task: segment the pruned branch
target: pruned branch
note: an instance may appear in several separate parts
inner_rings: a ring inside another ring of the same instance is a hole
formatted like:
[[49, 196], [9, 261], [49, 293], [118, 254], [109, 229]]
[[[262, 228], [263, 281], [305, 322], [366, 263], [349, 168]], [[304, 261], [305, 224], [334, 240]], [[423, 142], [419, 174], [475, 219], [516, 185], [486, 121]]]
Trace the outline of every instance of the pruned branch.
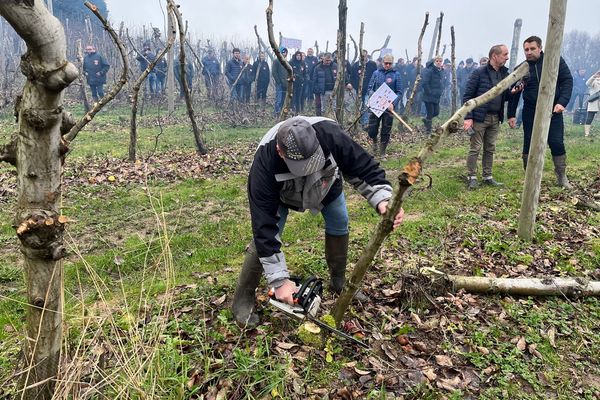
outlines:
[[293, 71], [291, 66], [288, 61], [284, 59], [279, 50], [279, 47], [275, 41], [273, 30], [273, 23], [272, 19], [273, 9], [273, 0], [269, 0], [269, 5], [266, 10], [267, 28], [269, 41], [272, 50], [276, 56], [278, 61], [282, 64], [288, 73], [286, 97], [281, 111], [280, 118], [281, 121], [286, 120], [293, 92]]
[[354, 55], [352, 60], [351, 65], [355, 63], [357, 59], [359, 52], [359, 46], [357, 46], [357, 44], [355, 40], [352, 36], [351, 33], [349, 36], [353, 44], [354, 48]]
[[403, 117], [407, 117], [414, 101], [415, 94], [417, 93], [421, 78], [422, 47], [422, 42], [428, 22], [429, 18], [429, 14], [427, 11], [425, 14], [425, 18], [418, 41], [418, 47], [416, 72], [415, 79], [410, 96], [407, 101], [404, 112]]
[[374, 54], [379, 51], [379, 53], [382, 49], [387, 48], [388, 45], [391, 38], [391, 35], [388, 34], [386, 38], [382, 47], [377, 49], [373, 50], [370, 55], [372, 60]]
[[442, 12], [440, 12], [439, 22], [437, 40], [435, 54], [434, 56], [440, 55], [439, 50], [440, 50], [440, 46], [442, 33], [442, 29], [444, 13]]
[[87, 123], [89, 123], [100, 110], [118, 94], [127, 81], [127, 77], [129, 66], [125, 48], [118, 35], [110, 25], [108, 21], [100, 14], [96, 5], [95, 5], [87, 1], [84, 4], [87, 8], [91, 10], [101, 22], [115, 43], [120, 53], [123, 64], [123, 69], [119, 79], [107, 94], [96, 103], [94, 105], [70, 130], [63, 138], [68, 142], [72, 142]]
[[529, 65], [525, 62], [512, 73], [487, 92], [476, 98], [468, 101], [441, 126], [437, 129], [417, 156], [411, 159], [400, 174], [398, 179], [399, 185], [388, 205], [387, 212], [381, 218], [370, 237], [369, 242], [355, 265], [351, 278], [347, 281], [343, 291], [336, 303], [332, 313], [338, 326], [339, 326], [348, 307], [381, 245], [393, 228], [393, 221], [402, 206], [405, 197], [420, 176], [423, 164], [441, 144], [443, 138], [453, 132], [457, 132], [465, 116], [474, 109], [490, 101], [497, 96], [501, 94], [516, 82], [529, 73]]
[[275, 58], [269, 46], [266, 45], [260, 36], [257, 29], [257, 25], [254, 25], [254, 29], [257, 39], [259, 47], [260, 52], [260, 48], [264, 48], [267, 55], [271, 61], [272, 62], [273, 62]]
[[456, 112], [457, 104], [457, 96], [458, 98], [457, 89], [456, 63], [455, 48], [455, 33], [454, 26], [451, 26], [451, 53], [452, 75], [452, 99], [451, 112], [454, 113]]

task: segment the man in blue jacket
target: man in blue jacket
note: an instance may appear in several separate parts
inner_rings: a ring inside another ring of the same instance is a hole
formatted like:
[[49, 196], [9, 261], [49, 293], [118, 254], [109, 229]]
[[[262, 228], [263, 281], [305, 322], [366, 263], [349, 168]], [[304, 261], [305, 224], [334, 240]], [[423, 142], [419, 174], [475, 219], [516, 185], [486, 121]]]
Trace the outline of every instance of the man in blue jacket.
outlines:
[[[524, 102], [522, 116], [523, 120], [524, 138], [522, 157], [524, 170], [526, 169], [530, 146], [539, 87], [543, 67], [544, 55], [542, 48], [542, 40], [536, 36], [531, 36], [525, 40], [523, 44], [526, 60], [530, 68], [529, 78], [523, 82], [514, 90], [519, 93], [510, 100], [508, 110], [509, 124], [512, 128], [516, 128], [516, 120], [515, 116], [518, 102], [522, 92]], [[564, 128], [563, 113], [571, 98], [573, 86], [573, 79], [568, 66], [561, 56], [554, 99], [553, 111], [548, 136], [548, 144], [550, 148], [557, 178], [557, 185], [570, 190], [572, 187], [566, 175], [566, 151], [564, 143]]]
[[[290, 209], [301, 212], [309, 210], [314, 214], [322, 213], [324, 219], [325, 231], [325, 257], [330, 274], [330, 289], [339, 294], [344, 287], [348, 245], [348, 215], [343, 188], [342, 176], [359, 191], [379, 214], [385, 213], [392, 194], [392, 188], [379, 164], [333, 120], [321, 117], [306, 117], [298, 116], [279, 123], [269, 130], [262, 139], [255, 154], [248, 178], [248, 195], [253, 235], [253, 239], [248, 247], [234, 296], [232, 307], [235, 322], [242, 327], [254, 328], [260, 320], [254, 311], [256, 292], [261, 276], [265, 276], [269, 287], [274, 288], [276, 299], [293, 305], [293, 295], [296, 290], [295, 284], [291, 281], [282, 246], [281, 237]], [[394, 218], [394, 229], [402, 222], [404, 212], [402, 208]]]
[[221, 69], [219, 61], [215, 55], [214, 49], [209, 48], [205, 57], [203, 57], [202, 62], [203, 66], [202, 73], [204, 77], [208, 98], [214, 98], [216, 89], [219, 81], [219, 77], [221, 72]]
[[232, 51], [233, 57], [227, 63], [225, 67], [225, 75], [231, 90], [231, 94], [230, 105], [234, 100], [241, 101], [242, 97], [242, 85], [239, 79], [242, 71], [243, 65], [240, 54], [240, 49], [235, 47]]
[[91, 89], [93, 101], [96, 102], [104, 96], [103, 86], [106, 82], [106, 75], [110, 67], [103, 57], [97, 53], [95, 47], [91, 45], [87, 45], [85, 50], [86, 54], [83, 61], [83, 69], [87, 82]]
[[[479, 155], [483, 147], [482, 164], [482, 180], [485, 185], [498, 186], [503, 185], [492, 178], [492, 168], [497, 136], [499, 131], [499, 126], [504, 118], [504, 103], [510, 99], [510, 88], [502, 94], [496, 97], [489, 102], [475, 109], [466, 115], [464, 122], [464, 130], [470, 133], [470, 147], [467, 160], [468, 189], [473, 190], [479, 186], [477, 178], [477, 163]], [[470, 74], [467, 81], [463, 98], [464, 103], [485, 93], [495, 86], [508, 75], [508, 69], [504, 66], [509, 57], [509, 52], [506, 45], [500, 44], [492, 47], [489, 52], [489, 63], [480, 67]]]
[[[402, 94], [401, 77], [399, 73], [393, 69], [393, 56], [387, 53], [383, 58], [382, 65], [378, 70], [374, 72], [369, 83], [368, 89], [369, 95], [375, 92], [381, 85], [385, 84], [398, 95], [395, 101], [390, 105], [388, 110], [384, 111], [378, 118], [372, 111], [369, 117], [368, 135], [372, 141], [373, 151], [374, 155], [378, 154], [384, 157], [390, 139], [390, 135], [393, 123], [393, 116], [391, 112], [402, 98]], [[381, 124], [381, 131], [378, 130]], [[377, 139], [379, 134], [380, 140]], [[378, 148], [378, 141], [380, 144]]]

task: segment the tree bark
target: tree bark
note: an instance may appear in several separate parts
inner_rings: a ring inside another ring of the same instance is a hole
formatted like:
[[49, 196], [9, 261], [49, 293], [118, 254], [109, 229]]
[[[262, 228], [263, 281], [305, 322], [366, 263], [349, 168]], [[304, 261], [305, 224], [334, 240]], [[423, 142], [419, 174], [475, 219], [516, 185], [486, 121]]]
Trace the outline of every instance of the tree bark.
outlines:
[[456, 111], [457, 107], [457, 84], [456, 67], [455, 44], [455, 35], [454, 26], [451, 26], [451, 52], [452, 74], [452, 102], [451, 111], [453, 115]]
[[293, 71], [291, 66], [288, 61], [284, 59], [279, 50], [279, 47], [275, 41], [273, 30], [272, 13], [273, 15], [273, 0], [269, 0], [269, 5], [266, 10], [267, 27], [269, 42], [272, 50], [276, 56], [277, 60], [284, 66], [288, 74], [287, 92], [280, 116], [280, 121], [287, 119], [287, 115], [289, 111], [289, 104], [290, 104], [293, 92]]
[[64, 139], [68, 142], [72, 142], [87, 123], [89, 123], [100, 110], [118, 94], [127, 81], [127, 77], [129, 69], [128, 65], [128, 61], [125, 48], [119, 37], [104, 17], [99, 12], [96, 6], [87, 1], [83, 4], [91, 10], [102, 23], [110, 35], [119, 50], [123, 64], [123, 69], [120, 78], [117, 82], [105, 96], [95, 103], [90, 111], [89, 111], [75, 124], [71, 128], [64, 136]]
[[567, 0], [551, 0], [550, 11], [546, 41], [546, 47], [544, 52], [543, 67], [539, 88], [530, 148], [525, 178], [518, 228], [518, 236], [523, 239], [531, 240], [534, 234], [536, 214], [540, 192], [546, 146], [551, 120], [560, 61], [560, 53], [563, 37]]
[[414, 98], [418, 90], [419, 84], [421, 79], [421, 75], [420, 73], [421, 69], [422, 55], [422, 42], [426, 28], [428, 24], [429, 13], [427, 11], [425, 14], [425, 18], [418, 41], [417, 61], [415, 81], [413, 84], [412, 90], [410, 96], [407, 101], [404, 112], [403, 117], [406, 118], [410, 112], [410, 110], [414, 101]]
[[347, 9], [347, 0], [339, 0], [338, 10], [339, 22], [337, 42], [337, 54], [338, 68], [336, 80], [334, 86], [333, 94], [330, 100], [331, 102], [333, 99], [333, 95], [335, 95], [335, 118], [338, 123], [343, 126], [344, 116], [344, 97], [346, 89], [345, 81], [346, 73], [346, 31]]
[[[191, 123], [195, 141], [197, 152], [200, 154], [206, 154], [207, 150], [202, 140], [200, 131], [198, 127], [191, 99], [191, 94], [187, 82], [185, 56], [185, 29], [184, 29], [182, 16], [178, 8], [172, 0], [167, 0], [176, 19], [179, 31], [180, 53], [179, 57], [180, 61], [180, 73], [181, 85], [183, 86], [185, 99], [189, 118]], [[175, 35], [174, 31], [170, 34]]]
[[340, 325], [344, 315], [382, 243], [392, 230], [394, 217], [399, 212], [405, 196], [409, 193], [412, 186], [420, 175], [423, 164], [441, 144], [443, 138], [457, 131], [461, 126], [465, 116], [475, 108], [487, 103], [500, 94], [524, 76], [529, 73], [529, 65], [525, 63], [490, 90], [478, 97], [467, 102], [448, 120], [442, 126], [438, 127], [426, 144], [416, 157], [412, 158], [399, 175], [399, 187], [395, 192], [388, 205], [388, 210], [381, 218], [370, 237], [369, 242], [356, 263], [353, 271], [334, 307], [332, 314], [338, 326]]
[[0, 13], [23, 39], [27, 45], [27, 51], [21, 59], [21, 71], [27, 78], [18, 110], [19, 131], [16, 157], [18, 192], [15, 222], [23, 256], [28, 305], [26, 311], [27, 338], [23, 351], [27, 365], [21, 381], [22, 399], [50, 399], [54, 390], [62, 340], [62, 289], [63, 273], [61, 260], [66, 253], [63, 243], [63, 233], [66, 220], [60, 215], [59, 202], [61, 195], [61, 167], [62, 163], [61, 136], [63, 90], [78, 77], [77, 67], [67, 61], [65, 34], [60, 22], [54, 18], [42, 2], [12, 0], [0, 1]]
[[514, 25], [513, 36], [511, 48], [509, 67], [509, 72], [512, 72], [515, 68], [518, 56], [518, 52], [520, 43], [520, 35], [522, 24], [522, 20], [519, 18], [515, 20]]

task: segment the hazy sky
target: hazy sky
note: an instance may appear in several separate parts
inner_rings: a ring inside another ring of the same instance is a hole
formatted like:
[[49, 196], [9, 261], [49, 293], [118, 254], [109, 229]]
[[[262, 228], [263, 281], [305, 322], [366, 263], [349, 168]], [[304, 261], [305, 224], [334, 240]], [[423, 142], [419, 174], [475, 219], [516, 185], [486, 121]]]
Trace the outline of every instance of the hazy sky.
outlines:
[[[387, 35], [392, 35], [388, 47], [392, 49], [395, 57], [405, 57], [405, 48], [410, 57], [416, 55], [418, 38], [424, 19], [425, 11], [430, 13], [430, 22], [423, 41], [424, 57], [428, 55], [435, 20], [440, 12], [444, 12], [442, 44], [449, 44], [444, 57], [450, 56], [450, 25], [455, 27], [457, 59], [487, 55], [489, 49], [493, 44], [506, 43], [510, 49], [514, 22], [517, 17], [523, 20], [521, 40], [531, 35], [537, 35], [544, 39], [546, 35], [550, 0], [503, 0], [499, 1], [479, 0], [396, 0], [381, 2], [370, 0], [348, 0], [347, 30], [358, 43], [360, 23], [365, 22], [364, 47], [370, 50], [381, 47]], [[268, 4], [268, 0], [179, 0], [180, 9], [195, 39], [226, 39], [237, 44], [243, 41], [255, 44], [253, 25], [257, 25], [262, 39], [267, 42], [265, 10]], [[277, 37], [280, 30], [283, 36], [302, 39], [304, 50], [318, 40], [320, 49], [324, 50], [327, 39], [331, 51], [335, 46], [338, 17], [337, 0], [274, 0], [274, 32]], [[129, 26], [151, 25], [164, 28], [164, 0], [106, 0], [111, 22], [115, 24], [123, 21]], [[568, 5], [565, 32], [575, 29], [586, 31], [593, 35], [600, 34], [598, 19], [600, 12], [600, 0], [569, 0]], [[524, 58], [519, 51], [519, 60]], [[354, 50], [351, 44], [351, 57]]]

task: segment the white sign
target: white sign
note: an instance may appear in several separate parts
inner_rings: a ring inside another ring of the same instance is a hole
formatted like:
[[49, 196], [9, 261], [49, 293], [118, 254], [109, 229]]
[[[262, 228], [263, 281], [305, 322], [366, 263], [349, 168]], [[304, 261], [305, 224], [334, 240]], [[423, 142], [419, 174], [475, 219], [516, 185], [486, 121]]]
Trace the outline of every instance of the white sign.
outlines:
[[392, 49], [390, 48], [382, 48], [380, 51], [380, 57], [383, 57], [388, 54], [392, 54]]
[[370, 110], [378, 117], [382, 115], [396, 99], [398, 97], [396, 93], [392, 91], [386, 83], [383, 83], [370, 97], [367, 105]]
[[284, 47], [290, 49], [292, 48], [298, 50], [302, 48], [302, 40], [298, 39], [282, 37], [280, 47]]

